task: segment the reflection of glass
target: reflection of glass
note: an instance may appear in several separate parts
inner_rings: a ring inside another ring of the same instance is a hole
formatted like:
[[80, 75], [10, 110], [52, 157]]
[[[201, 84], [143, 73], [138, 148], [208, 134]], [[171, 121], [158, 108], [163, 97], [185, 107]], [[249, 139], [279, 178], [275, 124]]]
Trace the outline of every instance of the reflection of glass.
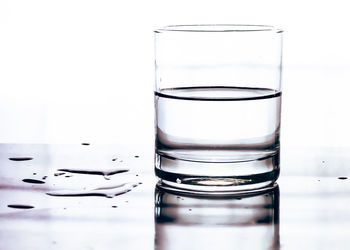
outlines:
[[155, 249], [163, 250], [180, 249], [257, 249], [279, 249], [279, 189], [277, 185], [272, 190], [264, 191], [253, 194], [228, 197], [222, 198], [186, 196], [182, 194], [171, 193], [156, 186], [155, 197], [155, 216], [156, 226]]

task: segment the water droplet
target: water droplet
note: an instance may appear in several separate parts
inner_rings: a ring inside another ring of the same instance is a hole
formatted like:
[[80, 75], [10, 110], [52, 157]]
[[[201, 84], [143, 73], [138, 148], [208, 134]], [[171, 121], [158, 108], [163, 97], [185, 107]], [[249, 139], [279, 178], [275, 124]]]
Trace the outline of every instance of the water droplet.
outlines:
[[189, 211], [192, 211], [192, 209], [189, 209]]
[[16, 204], [12, 204], [8, 205], [9, 208], [24, 209], [31, 209], [35, 207], [30, 205]]
[[81, 145], [87, 146], [91, 144], [89, 143], [81, 143]]
[[113, 158], [112, 161], [115, 161], [119, 158]]
[[137, 173], [136, 176], [139, 176]]
[[33, 175], [36, 175], [38, 173], [33, 173]]
[[31, 157], [12, 157], [8, 158], [9, 160], [14, 161], [26, 161], [33, 160], [33, 158]]
[[139, 156], [137, 155], [133, 156], [136, 158], [139, 158]]
[[69, 178], [73, 176], [74, 175], [67, 175], [64, 177]]
[[322, 162], [323, 163], [325, 163], [324, 159]]
[[44, 184], [45, 182], [40, 180], [32, 179], [23, 179], [22, 181], [27, 183], [36, 184]]
[[340, 180], [344, 180], [348, 179], [348, 177], [342, 176], [337, 178]]
[[179, 185], [181, 182], [182, 181], [178, 178], [177, 177], [176, 181]]
[[43, 180], [47, 179], [48, 176], [43, 176], [42, 178]]
[[64, 173], [54, 173], [54, 176], [57, 176], [55, 177], [60, 176], [66, 174]]
[[112, 208], [117, 208], [119, 206], [113, 205]]

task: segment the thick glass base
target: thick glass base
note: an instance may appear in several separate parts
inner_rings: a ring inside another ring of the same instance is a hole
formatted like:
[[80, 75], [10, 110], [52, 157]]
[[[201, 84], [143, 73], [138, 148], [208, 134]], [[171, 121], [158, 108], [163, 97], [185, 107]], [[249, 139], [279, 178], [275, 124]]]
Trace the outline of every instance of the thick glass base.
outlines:
[[236, 193], [244, 193], [272, 187], [279, 176], [279, 151], [277, 153], [253, 160], [234, 162], [204, 162], [183, 160], [174, 158], [156, 153], [155, 168], [156, 175], [159, 179], [159, 184], [162, 188], [174, 191], [175, 190], [184, 193], [192, 193], [198, 195], [202, 194], [206, 195], [210, 194], [215, 195], [228, 195]]

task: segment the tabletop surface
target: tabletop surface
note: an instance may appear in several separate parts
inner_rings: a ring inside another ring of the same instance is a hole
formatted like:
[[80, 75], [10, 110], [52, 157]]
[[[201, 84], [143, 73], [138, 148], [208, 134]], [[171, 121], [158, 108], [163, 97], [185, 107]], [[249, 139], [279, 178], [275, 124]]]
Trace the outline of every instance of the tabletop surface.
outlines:
[[350, 224], [350, 186], [348, 162], [350, 150], [345, 148], [304, 148], [282, 149], [281, 160], [281, 175], [275, 188], [267, 192], [238, 198], [212, 199], [193, 197], [170, 193], [156, 188], [157, 181], [153, 171], [153, 155], [151, 147], [114, 145], [98, 145], [84, 143], [75, 145], [25, 144], [0, 144], [0, 249], [167, 249], [342, 249], [348, 249], [348, 240]]

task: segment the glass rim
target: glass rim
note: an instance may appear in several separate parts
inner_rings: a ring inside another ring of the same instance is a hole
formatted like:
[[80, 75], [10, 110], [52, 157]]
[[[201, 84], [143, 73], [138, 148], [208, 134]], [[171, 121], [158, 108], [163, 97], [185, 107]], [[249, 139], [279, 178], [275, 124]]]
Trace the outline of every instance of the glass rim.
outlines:
[[193, 24], [191, 25], [170, 25], [154, 30], [155, 33], [174, 32], [201, 32], [205, 33], [212, 32], [264, 32], [283, 33], [283, 30], [274, 26], [270, 25], [265, 25], [243, 24]]

